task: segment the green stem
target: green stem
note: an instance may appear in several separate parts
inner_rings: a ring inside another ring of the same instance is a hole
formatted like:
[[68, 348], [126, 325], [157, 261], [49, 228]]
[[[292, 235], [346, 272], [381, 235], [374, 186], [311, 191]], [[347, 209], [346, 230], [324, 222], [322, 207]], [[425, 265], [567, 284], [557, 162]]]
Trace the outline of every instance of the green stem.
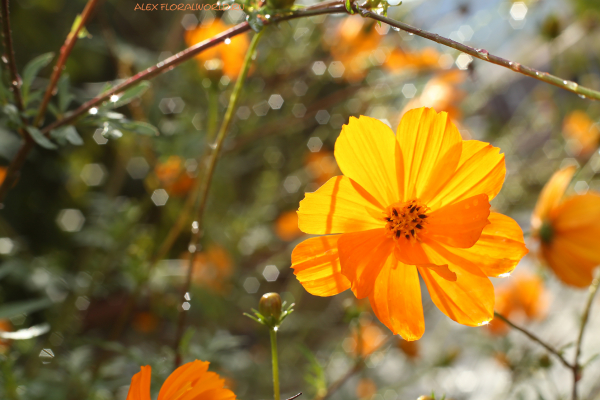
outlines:
[[577, 400], [578, 397], [577, 392], [577, 384], [581, 377], [581, 367], [579, 363], [579, 360], [581, 352], [581, 347], [585, 329], [589, 318], [590, 310], [592, 306], [594, 297], [598, 291], [600, 284], [600, 276], [597, 276], [593, 281], [589, 289], [589, 294], [581, 320], [580, 328], [576, 344], [576, 352], [573, 364], [573, 377], [572, 400]]
[[280, 400], [279, 377], [277, 346], [276, 328], [270, 328], [270, 334], [271, 348], [272, 358], [273, 380], [274, 396], [274, 400]]
[[[265, 30], [264, 29], [254, 35], [245, 57], [241, 72], [237, 80], [228, 105], [223, 121], [216, 137], [214, 145], [209, 145], [213, 149], [209, 158], [205, 173], [199, 189], [198, 199], [195, 209], [195, 213], [197, 225], [195, 229], [189, 244], [190, 254], [185, 283], [181, 295], [182, 302], [191, 288], [191, 281], [194, 263], [203, 228], [203, 216], [207, 201], [209, 189], [219, 156], [223, 146], [234, 111], [236, 107], [239, 95], [249, 71], [253, 56], [256, 50], [259, 41]], [[182, 364], [182, 355], [180, 351], [180, 344], [185, 328], [187, 312], [183, 310], [180, 310], [174, 347], [175, 353], [175, 368]]]

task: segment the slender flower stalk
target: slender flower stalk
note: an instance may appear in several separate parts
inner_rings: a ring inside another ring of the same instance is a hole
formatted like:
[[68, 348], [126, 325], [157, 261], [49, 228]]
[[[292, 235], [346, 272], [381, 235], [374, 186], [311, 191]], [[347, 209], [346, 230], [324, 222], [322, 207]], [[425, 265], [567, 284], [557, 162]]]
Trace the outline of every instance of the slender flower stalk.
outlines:
[[[256, 50], [258, 43], [264, 32], [264, 29], [255, 34], [246, 54], [241, 72], [237, 80], [228, 105], [222, 124], [216, 137], [215, 144], [210, 146], [213, 150], [208, 162], [204, 177], [200, 186], [195, 215], [197, 216], [196, 222], [194, 223], [193, 234], [188, 247], [190, 255], [185, 284], [182, 293], [182, 298], [189, 292], [194, 264], [200, 239], [202, 234], [203, 216], [207, 201], [209, 189], [218, 159], [240, 94], [242, 88], [249, 71], [253, 55]], [[176, 352], [175, 363], [176, 368], [181, 364], [182, 357], [179, 347], [182, 336], [184, 331], [186, 319], [186, 311], [181, 311], [179, 315], [176, 337], [174, 348]]]
[[548, 344], [543, 341], [534, 334], [519, 326], [515, 324], [502, 315], [497, 312], [494, 312], [495, 317], [499, 318], [511, 327], [523, 333], [532, 340], [536, 342], [545, 348], [549, 352], [554, 355], [560, 360], [563, 365], [572, 370], [576, 369], [575, 365], [571, 364], [565, 359], [561, 353]]
[[53, 95], [67, 60], [79, 37], [80, 32], [84, 27], [92, 12], [99, 0], [88, 0], [88, 1], [82, 13], [76, 21], [76, 24], [68, 35], [63, 45], [60, 50], [60, 54], [57, 62], [53, 69], [49, 84], [47, 88], [41, 103], [36, 117], [33, 123], [33, 126], [38, 126], [42, 121], [48, 105]]
[[271, 327], [270, 330], [270, 338], [271, 346], [272, 364], [273, 382], [274, 396], [274, 400], [280, 400], [279, 375], [278, 361], [277, 340], [276, 334], [277, 332], [277, 327]]
[[581, 323], [579, 333], [576, 344], [575, 356], [572, 369], [573, 373], [573, 379], [572, 400], [577, 400], [578, 396], [577, 391], [577, 384], [581, 377], [581, 366], [579, 362], [583, 337], [588, 320], [592, 304], [600, 285], [600, 275], [594, 279], [592, 284], [589, 288], [589, 293], [588, 297], [581, 320]]

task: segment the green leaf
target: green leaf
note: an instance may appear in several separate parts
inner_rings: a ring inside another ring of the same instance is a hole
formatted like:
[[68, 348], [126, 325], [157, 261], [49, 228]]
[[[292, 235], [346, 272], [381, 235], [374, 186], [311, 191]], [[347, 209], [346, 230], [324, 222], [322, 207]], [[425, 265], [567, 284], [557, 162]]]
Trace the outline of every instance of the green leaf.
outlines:
[[345, 7], [348, 12], [348, 13], [352, 14], [356, 14], [355, 13], [352, 8], [352, 5], [351, 0], [345, 0]]
[[68, 142], [73, 145], [79, 146], [84, 144], [83, 140], [76, 130], [74, 126], [68, 125], [70, 126], [65, 126], [58, 129], [54, 130], [50, 133], [53, 138], [66, 140]]
[[57, 149], [57, 146], [53, 143], [45, 136], [42, 134], [40, 130], [34, 127], [30, 126], [29, 125], [26, 129], [31, 136], [34, 141], [41, 146], [47, 149], [53, 150]]
[[142, 81], [137, 85], [127, 90], [120, 95], [116, 101], [109, 101], [102, 107], [107, 109], [117, 108], [125, 105], [144, 94], [150, 87], [150, 83], [147, 81]]
[[23, 125], [22, 124], [21, 115], [20, 117], [19, 111], [15, 105], [11, 104], [8, 104], [3, 107], [3, 111], [5, 115], [9, 118], [9, 120], [19, 126]]
[[54, 53], [47, 53], [39, 56], [35, 58], [26, 65], [24, 69], [23, 76], [23, 81], [22, 88], [23, 96], [26, 97], [29, 92], [29, 89], [33, 80], [38, 74], [40, 70], [48, 65], [54, 57]]
[[131, 121], [129, 122], [121, 123], [122, 130], [138, 134], [150, 136], [159, 136], [159, 130], [154, 126], [148, 123], [139, 121]]
[[18, 315], [25, 314], [29, 314], [36, 311], [49, 307], [54, 303], [47, 298], [43, 298], [41, 299], [30, 300], [24, 301], [11, 303], [0, 306], [0, 319], [4, 319], [13, 317]]

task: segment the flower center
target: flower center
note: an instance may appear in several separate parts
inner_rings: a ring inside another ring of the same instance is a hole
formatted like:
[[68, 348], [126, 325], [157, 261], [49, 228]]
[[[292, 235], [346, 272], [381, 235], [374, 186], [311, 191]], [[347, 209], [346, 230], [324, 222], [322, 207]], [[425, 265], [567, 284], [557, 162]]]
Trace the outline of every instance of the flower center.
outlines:
[[542, 242], [546, 244], [550, 244], [554, 235], [554, 230], [552, 226], [548, 221], [544, 221], [540, 229], [539, 230], [539, 236]]
[[403, 203], [396, 203], [389, 206], [384, 210], [384, 219], [386, 222], [387, 236], [398, 239], [403, 238], [410, 240], [419, 240], [419, 235], [424, 229], [427, 222], [427, 217], [428, 207], [418, 200], [411, 200]]

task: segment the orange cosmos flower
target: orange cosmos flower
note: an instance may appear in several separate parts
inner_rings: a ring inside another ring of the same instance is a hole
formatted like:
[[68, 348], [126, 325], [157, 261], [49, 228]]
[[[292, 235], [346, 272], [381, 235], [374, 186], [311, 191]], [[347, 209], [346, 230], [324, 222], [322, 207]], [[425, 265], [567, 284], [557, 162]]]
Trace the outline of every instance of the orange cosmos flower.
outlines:
[[379, 348], [379, 347], [387, 337], [378, 326], [374, 323], [370, 323], [365, 326], [361, 325], [352, 331], [352, 339], [355, 345], [351, 352], [357, 355], [360, 354], [363, 358], [369, 355]]
[[358, 16], [352, 16], [344, 19], [339, 25], [335, 39], [332, 43], [330, 50], [333, 57], [336, 61], [342, 62], [345, 68], [344, 72], [344, 76], [349, 82], [356, 82], [362, 80], [366, 75], [368, 70], [371, 65], [369, 58], [374, 50], [378, 47], [382, 37], [376, 29], [376, 23], [366, 22], [364, 18]]
[[[222, 43], [208, 49], [198, 54], [196, 58], [202, 69], [208, 71], [220, 71], [231, 79], [236, 78], [241, 70], [246, 52], [249, 46], [249, 42], [246, 35], [237, 35], [231, 38], [229, 44]], [[188, 46], [190, 46], [208, 39], [230, 28], [219, 19], [215, 19], [210, 22], [201, 24], [195, 30], [186, 31], [185, 36], [185, 40]]]
[[367, 378], [362, 378], [358, 383], [356, 389], [356, 397], [359, 399], [371, 399], [377, 392], [377, 387], [374, 381]]
[[0, 167], [0, 184], [2, 184], [6, 176], [7, 170], [8, 169], [4, 167]]
[[600, 138], [600, 125], [595, 124], [593, 120], [583, 111], [578, 110], [572, 112], [566, 116], [563, 122], [563, 135], [566, 140], [568, 140], [567, 144], [573, 154], [586, 156], [597, 149]]
[[433, 48], [429, 47], [422, 50], [408, 51], [399, 48], [395, 48], [390, 52], [383, 66], [389, 70], [394, 71], [405, 68], [428, 69], [439, 68], [439, 63], [440, 53]]
[[564, 194], [575, 172], [575, 167], [571, 166], [562, 169], [555, 173], [543, 189], [534, 210], [531, 221], [533, 237], [539, 240], [540, 246], [539, 256], [554, 272], [560, 280], [569, 285], [577, 287], [585, 287], [591, 284], [594, 270], [600, 263], [600, 193], [592, 192], [582, 195], [576, 195], [563, 199]]
[[454, 121], [460, 120], [462, 116], [462, 112], [457, 105], [465, 97], [465, 93], [457, 87], [466, 79], [467, 74], [465, 71], [457, 70], [450, 70], [439, 74], [429, 81], [425, 86], [421, 95], [411, 100], [406, 106], [401, 113], [402, 114], [412, 109], [422, 107], [430, 107], [440, 111], [446, 111]]
[[166, 161], [158, 164], [155, 168], [155, 175], [168, 193], [173, 196], [180, 196], [185, 194], [193, 187], [194, 180], [187, 172], [184, 165], [184, 161], [178, 156], [170, 156]]
[[[227, 288], [226, 285], [227, 279], [233, 274], [233, 262], [227, 250], [216, 244], [210, 244], [205, 250], [197, 254], [194, 261], [194, 266], [192, 278], [194, 283], [200, 286], [206, 287], [221, 293], [225, 292]], [[187, 251], [182, 258], [186, 261], [183, 268], [187, 270], [187, 264], [190, 255]]]
[[299, 227], [306, 233], [319, 235], [332, 234], [306, 240], [296, 247], [292, 255], [294, 273], [308, 292], [320, 296], [331, 296], [350, 288], [358, 299], [368, 298], [376, 315], [390, 330], [408, 340], [417, 340], [425, 331], [419, 279], [420, 274], [428, 289], [431, 299], [442, 312], [459, 323], [474, 326], [485, 324], [493, 318], [494, 288], [487, 276], [496, 276], [512, 271], [526, 252], [521, 229], [514, 220], [490, 210], [489, 202], [501, 189], [505, 174], [504, 156], [489, 144], [473, 140], [463, 141], [457, 129], [444, 112], [438, 114], [433, 109], [421, 108], [407, 112], [400, 122], [396, 137], [384, 123], [369, 117], [351, 118], [348, 125], [344, 125], [335, 146], [335, 158], [344, 175], [332, 178], [314, 193], [307, 193], [299, 208]]
[[288, 211], [283, 213], [279, 216], [275, 222], [274, 227], [275, 233], [281, 240], [286, 241], [290, 241], [295, 239], [298, 237], [303, 235], [303, 233], [298, 227], [298, 214], [294, 211]]
[[317, 152], [308, 152], [305, 157], [305, 168], [314, 181], [320, 185], [324, 184], [330, 178], [339, 174], [339, 170], [332, 152], [328, 150], [321, 150]]
[[[236, 396], [231, 390], [224, 388], [225, 381], [217, 374], [213, 372], [208, 372], [209, 362], [205, 362], [197, 360], [196, 361], [185, 364], [175, 370], [167, 379], [163, 384], [158, 396], [158, 400], [235, 400]], [[142, 366], [141, 371], [133, 376], [128, 394], [126, 400], [151, 400], [150, 390], [151, 370], [151, 366]]]
[[[496, 311], [505, 317], [511, 318], [534, 320], [539, 320], [544, 318], [546, 314], [548, 306], [548, 294], [545, 289], [542, 279], [539, 276], [522, 272], [520, 272], [510, 277], [507, 283], [496, 290], [496, 303], [495, 307]], [[491, 332], [495, 334], [505, 334], [509, 329], [508, 325], [499, 319], [495, 318], [488, 326]]]

